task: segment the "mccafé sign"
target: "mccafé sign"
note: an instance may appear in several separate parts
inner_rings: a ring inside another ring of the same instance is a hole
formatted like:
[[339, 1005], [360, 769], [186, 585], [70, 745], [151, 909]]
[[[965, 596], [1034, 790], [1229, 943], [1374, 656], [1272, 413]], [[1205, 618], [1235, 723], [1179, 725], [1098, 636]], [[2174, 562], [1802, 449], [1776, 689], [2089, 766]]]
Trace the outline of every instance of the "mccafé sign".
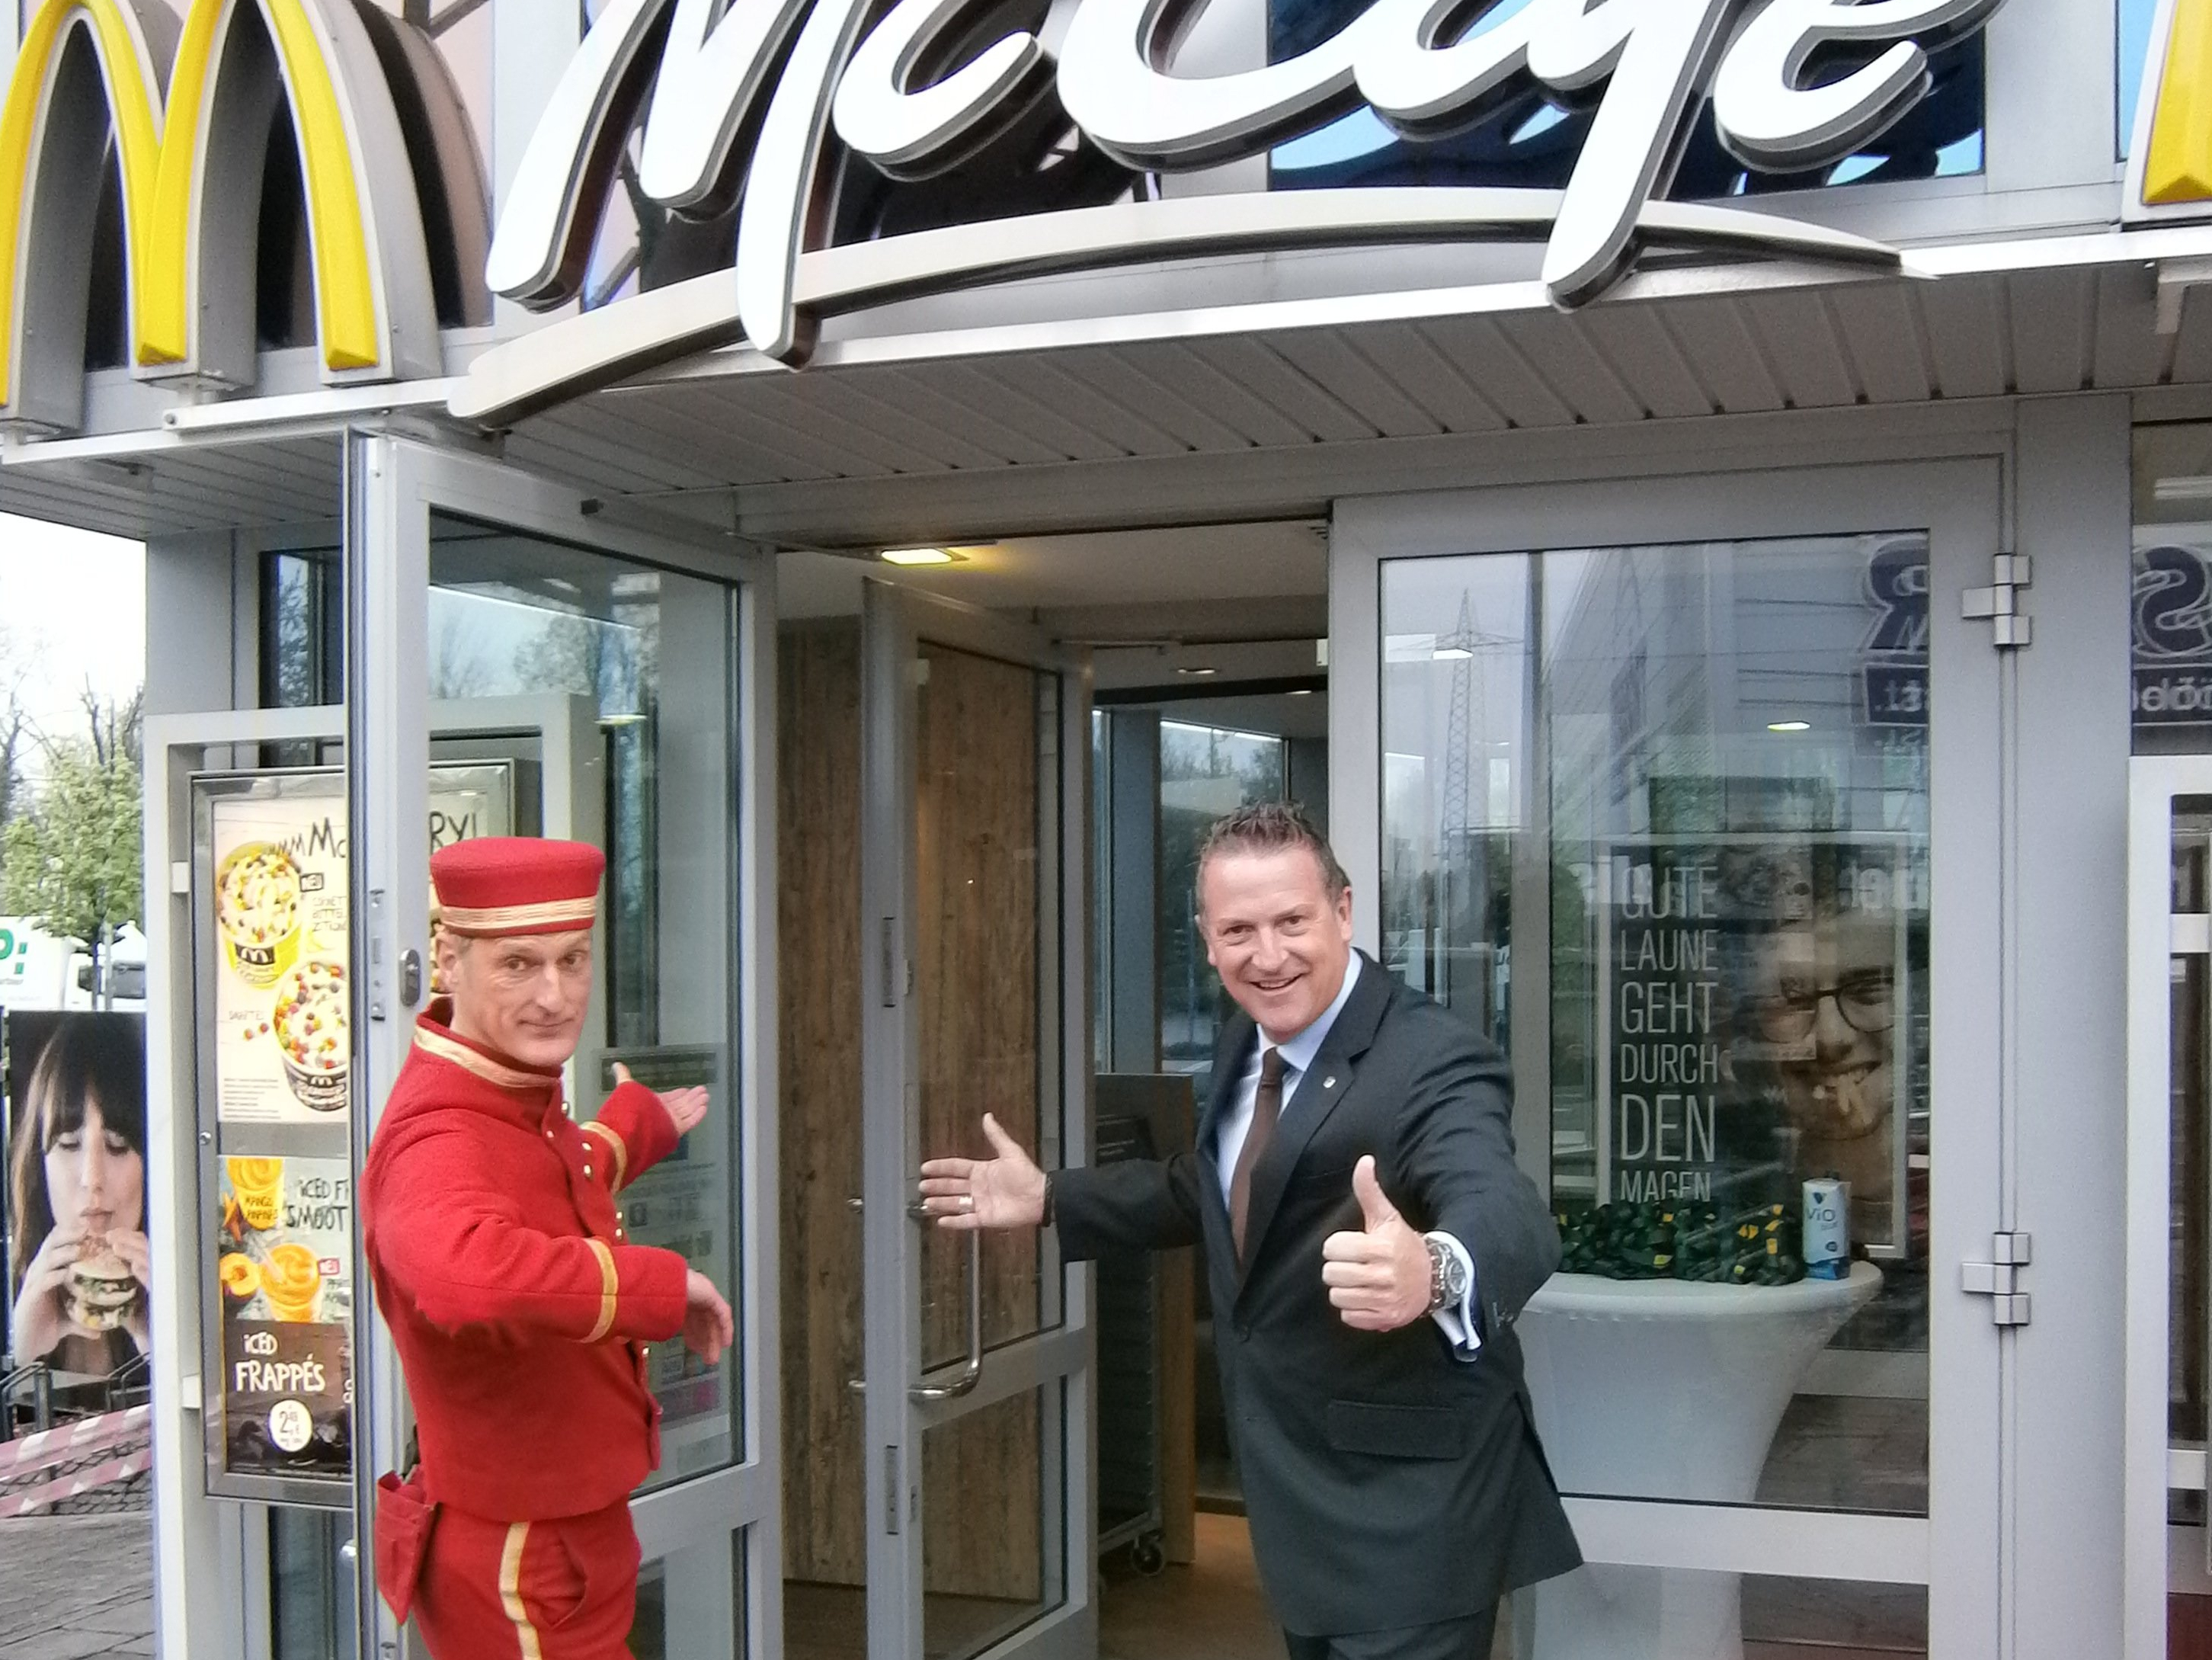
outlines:
[[[1748, 167], [1776, 173], [1820, 168], [1863, 149], [1928, 93], [1929, 53], [1983, 26], [1999, 0], [1376, 0], [1333, 37], [1292, 59], [1202, 79], [1175, 73], [1174, 50], [1208, 0], [1079, 0], [1057, 46], [1018, 30], [946, 60], [975, 26], [972, 0], [610, 0], [569, 64], [509, 185], [484, 272], [489, 289], [539, 311], [574, 301], [628, 141], [640, 135], [635, 186], [673, 213], [711, 217], [739, 203], [732, 271], [556, 322], [480, 360], [453, 406], [495, 423], [703, 346], [739, 337], [793, 366], [805, 362], [821, 317], [918, 295], [1042, 273], [1247, 250], [1522, 238], [1544, 240], [1543, 284], [1559, 307], [1589, 303], [1620, 277], [1643, 243], [1896, 263], [1881, 245], [1763, 212], [1662, 199], [1688, 125], [1710, 98], [1721, 143]], [[325, 380], [416, 378], [441, 372], [423, 232], [397, 103], [362, 19], [347, 0], [192, 0], [180, 31], [157, 0], [45, 0], [29, 25], [0, 118], [0, 220], [15, 254], [0, 275], [0, 419], [64, 429], [76, 424], [94, 208], [111, 135], [124, 209], [130, 362], [141, 376], [241, 387], [253, 383], [252, 282], [226, 281], [252, 258], [264, 126], [283, 100], [306, 181], [318, 336]], [[820, 239], [836, 147], [899, 179], [955, 171], [1051, 99], [1098, 149], [1137, 172], [1177, 173], [1255, 155], [1362, 107], [1412, 141], [1464, 130], [1532, 88], [1595, 110], [1565, 189], [1376, 188], [1149, 199], [1024, 214], [829, 247]], [[238, 24], [252, 15], [265, 32], [276, 72], [258, 72]]]

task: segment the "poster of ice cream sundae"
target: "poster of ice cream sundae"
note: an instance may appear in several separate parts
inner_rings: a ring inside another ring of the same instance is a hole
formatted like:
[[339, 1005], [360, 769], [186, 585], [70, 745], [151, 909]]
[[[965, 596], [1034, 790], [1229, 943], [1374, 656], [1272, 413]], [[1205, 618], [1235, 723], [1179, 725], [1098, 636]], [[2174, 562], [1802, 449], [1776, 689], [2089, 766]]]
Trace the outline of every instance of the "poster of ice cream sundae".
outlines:
[[222, 1309], [223, 1448], [228, 1473], [345, 1479], [349, 1474], [351, 1176], [343, 1159], [229, 1154], [221, 1159], [215, 1260]]
[[[214, 943], [215, 1081], [219, 1117], [229, 1123], [342, 1123], [348, 1106], [351, 1045], [346, 813], [342, 776], [332, 773], [287, 776], [283, 792], [214, 795], [207, 802], [212, 867], [205, 885]], [[511, 779], [504, 766], [471, 766], [434, 770], [430, 805], [432, 845], [506, 832]]]

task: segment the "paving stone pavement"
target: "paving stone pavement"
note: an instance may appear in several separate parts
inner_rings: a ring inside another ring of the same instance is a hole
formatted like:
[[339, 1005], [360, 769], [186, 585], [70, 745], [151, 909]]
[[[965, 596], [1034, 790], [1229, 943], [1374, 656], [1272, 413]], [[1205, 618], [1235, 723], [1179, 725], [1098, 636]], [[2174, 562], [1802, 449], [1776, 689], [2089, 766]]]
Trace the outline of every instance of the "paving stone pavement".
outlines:
[[0, 1521], [0, 1660], [121, 1660], [155, 1654], [150, 1513], [115, 1516], [41, 1517]]

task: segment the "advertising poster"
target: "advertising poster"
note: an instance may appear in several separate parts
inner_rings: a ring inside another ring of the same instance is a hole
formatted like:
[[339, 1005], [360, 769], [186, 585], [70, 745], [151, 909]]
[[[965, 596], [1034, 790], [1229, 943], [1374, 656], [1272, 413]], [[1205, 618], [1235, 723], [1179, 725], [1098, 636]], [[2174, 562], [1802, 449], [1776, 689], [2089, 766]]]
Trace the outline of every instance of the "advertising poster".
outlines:
[[220, 1160], [220, 1217], [216, 1243], [220, 1300], [223, 1466], [228, 1474], [347, 1479], [349, 1475], [351, 1178], [345, 1159], [232, 1155]]
[[[220, 796], [210, 801], [215, 937], [215, 1072], [218, 1116], [228, 1124], [342, 1122], [348, 1105], [350, 1048], [345, 806], [341, 781], [332, 775], [326, 792]], [[430, 807], [432, 848], [506, 830], [505, 774], [477, 768], [434, 772]]]
[[148, 1289], [152, 1256], [146, 1218], [147, 1119], [143, 1015], [134, 1012], [70, 1012], [9, 1010], [5, 1016], [8, 1051], [8, 1347], [18, 1364], [43, 1361], [65, 1389], [106, 1377], [150, 1350]]
[[1926, 873], [1911, 865], [1902, 840], [1807, 832], [1644, 837], [1611, 848], [1601, 915], [1601, 1193], [1610, 1200], [1735, 1207], [1797, 1201], [1804, 1181], [1834, 1177], [1849, 1183], [1854, 1237], [1876, 1256], [1899, 1254], [1906, 1245], [1906, 1161], [1925, 1081]]
[[[629, 1243], [675, 1250], [728, 1295], [733, 1290], [730, 1171], [726, 1157], [732, 1106], [726, 1087], [723, 1051], [717, 1046], [628, 1049], [606, 1053], [599, 1061], [602, 1098], [615, 1088], [614, 1063], [625, 1065], [635, 1080], [662, 1093], [698, 1085], [709, 1091], [708, 1119], [684, 1138], [672, 1153], [626, 1184], [617, 1200]], [[708, 1426], [727, 1435], [730, 1412], [729, 1356], [710, 1368], [679, 1342], [654, 1345], [650, 1356], [649, 1385], [663, 1408], [663, 1430], [671, 1450], [663, 1467], [674, 1474], [689, 1474], [684, 1430], [689, 1425]]]

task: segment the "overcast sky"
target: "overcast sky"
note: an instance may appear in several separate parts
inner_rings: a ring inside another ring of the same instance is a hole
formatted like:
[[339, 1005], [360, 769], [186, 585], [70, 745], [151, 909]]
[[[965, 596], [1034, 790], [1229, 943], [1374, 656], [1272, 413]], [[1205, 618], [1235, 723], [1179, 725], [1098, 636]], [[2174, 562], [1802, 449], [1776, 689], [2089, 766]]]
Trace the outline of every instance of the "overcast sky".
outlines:
[[33, 721], [48, 736], [69, 736], [86, 730], [80, 702], [88, 677], [103, 697], [126, 698], [143, 681], [145, 660], [143, 559], [142, 545], [28, 520], [0, 514], [0, 622], [8, 647], [26, 662], [30, 673], [22, 694]]

